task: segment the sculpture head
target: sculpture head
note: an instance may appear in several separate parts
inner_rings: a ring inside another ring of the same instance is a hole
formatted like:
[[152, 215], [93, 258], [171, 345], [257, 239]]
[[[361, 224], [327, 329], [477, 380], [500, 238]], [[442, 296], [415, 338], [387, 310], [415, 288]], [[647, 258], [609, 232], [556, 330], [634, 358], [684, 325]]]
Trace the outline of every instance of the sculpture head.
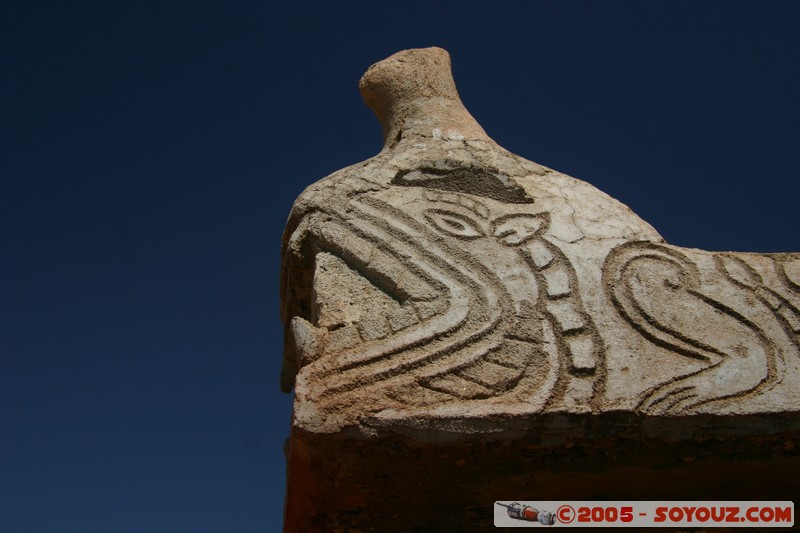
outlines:
[[[625, 207], [590, 186], [520, 158], [495, 144], [461, 104], [450, 73], [449, 54], [438, 48], [403, 51], [371, 67], [361, 80], [362, 94], [384, 127], [384, 150], [371, 159], [338, 172], [309, 187], [295, 202], [284, 236], [282, 279], [283, 317], [286, 335], [282, 385], [288, 391], [295, 385], [300, 404], [327, 412], [368, 413], [391, 410], [471, 416], [491, 407], [494, 413], [535, 412], [566, 401], [569, 408], [588, 409], [596, 394], [595, 380], [602, 377], [602, 341], [580, 296], [573, 252], [580, 253], [582, 239], [589, 236], [594, 244], [610, 247], [621, 238], [660, 238]], [[581, 228], [568, 196], [580, 192], [589, 214]], [[338, 428], [339, 422], [309, 414], [309, 420]]]

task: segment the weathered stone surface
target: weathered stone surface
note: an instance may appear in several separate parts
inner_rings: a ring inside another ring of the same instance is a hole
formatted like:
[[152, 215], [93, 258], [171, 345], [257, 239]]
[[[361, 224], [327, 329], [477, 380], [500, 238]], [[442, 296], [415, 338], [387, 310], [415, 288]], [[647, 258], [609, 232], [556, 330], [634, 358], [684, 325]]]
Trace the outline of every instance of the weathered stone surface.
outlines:
[[[383, 126], [385, 146], [378, 156], [335, 173], [310, 186], [296, 201], [286, 228], [283, 252], [282, 303], [286, 334], [283, 387], [295, 391], [286, 529], [349, 527], [370, 523], [374, 485], [356, 467], [327, 456], [323, 447], [373, 466], [396, 443], [394, 460], [415, 468], [441, 469], [438, 453], [453, 475], [465, 471], [459, 453], [472, 464], [490, 456], [499, 480], [522, 449], [571, 450], [577, 441], [581, 450], [635, 450], [636, 445], [604, 443], [607, 436], [645, 442], [663, 458], [666, 450], [683, 450], [697, 439], [744, 439], [736, 444], [757, 457], [761, 438], [791, 441], [800, 426], [800, 254], [718, 253], [672, 246], [627, 207], [588, 184], [509, 153], [491, 140], [460, 103], [450, 72], [449, 56], [443, 49], [404, 50], [370, 67], [360, 82], [361, 92]], [[302, 502], [338, 490], [337, 503], [310, 519]], [[695, 460], [679, 463], [684, 476], [710, 467], [685, 466]], [[485, 494], [487, 517], [492, 502], [503, 494]], [[797, 467], [791, 450], [782, 459]], [[551, 463], [553, 472], [572, 464]], [[525, 485], [506, 480], [510, 486], [526, 491]]]

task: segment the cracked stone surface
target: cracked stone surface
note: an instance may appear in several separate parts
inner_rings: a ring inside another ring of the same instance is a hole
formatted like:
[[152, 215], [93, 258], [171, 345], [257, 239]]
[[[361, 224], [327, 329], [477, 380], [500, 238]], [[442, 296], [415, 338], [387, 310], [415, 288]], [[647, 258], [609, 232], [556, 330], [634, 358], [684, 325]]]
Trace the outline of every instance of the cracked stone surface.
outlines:
[[[351, 464], [329, 472], [328, 482], [310, 480], [309, 464], [325, 470], [319, 444], [339, 451], [339, 457], [370, 455], [370, 441], [387, 457], [386, 442], [398, 442], [398, 462], [429, 453], [473, 457], [476, 446], [498, 441], [549, 449], [572, 449], [577, 438], [588, 451], [610, 435], [659, 443], [746, 436], [740, 445], [756, 455], [762, 439], [792, 439], [800, 423], [800, 255], [711, 252], [673, 246], [624, 205], [585, 182], [521, 158], [494, 143], [461, 104], [450, 71], [449, 54], [440, 48], [402, 51], [370, 67], [359, 84], [363, 97], [383, 126], [385, 146], [377, 156], [337, 172], [308, 187], [294, 204], [283, 239], [282, 314], [286, 330], [282, 387], [295, 393], [290, 457], [287, 529], [331, 529], [369, 523], [370, 481], [353, 481], [351, 497], [312, 518], [302, 514], [300, 500], [345, 486]], [[503, 452], [492, 454], [498, 472], [503, 470]]]

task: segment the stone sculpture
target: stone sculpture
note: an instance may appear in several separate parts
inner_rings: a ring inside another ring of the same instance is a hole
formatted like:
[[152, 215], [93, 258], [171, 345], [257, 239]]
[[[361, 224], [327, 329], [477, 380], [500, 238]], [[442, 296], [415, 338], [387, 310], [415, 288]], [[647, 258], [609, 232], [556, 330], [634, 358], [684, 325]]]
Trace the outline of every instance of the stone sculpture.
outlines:
[[492, 502], [499, 499], [788, 499], [786, 490], [797, 483], [784, 474], [799, 469], [794, 443], [800, 434], [800, 254], [718, 253], [672, 246], [625, 206], [590, 185], [507, 152], [491, 140], [461, 104], [452, 79], [447, 51], [432, 48], [400, 52], [370, 67], [360, 82], [361, 93], [382, 124], [385, 146], [377, 156], [333, 174], [310, 186], [294, 204], [284, 235], [281, 291], [285, 338], [282, 388], [295, 391], [286, 508], [285, 531], [483, 531], [491, 527]]
[[385, 147], [377, 157], [337, 172], [308, 188], [294, 204], [284, 237], [282, 296], [286, 336], [283, 388], [296, 387], [295, 420], [318, 431], [330, 432], [349, 427], [364, 431], [391, 421], [428, 424], [495, 415], [520, 416], [544, 412], [630, 411], [640, 413], [751, 413], [793, 410], [800, 406], [800, 254], [714, 253], [669, 246], [655, 230], [624, 206], [588, 184], [513, 155], [493, 142], [462, 106], [450, 74], [449, 55], [441, 48], [403, 51], [371, 67], [360, 81], [361, 92], [383, 126]]

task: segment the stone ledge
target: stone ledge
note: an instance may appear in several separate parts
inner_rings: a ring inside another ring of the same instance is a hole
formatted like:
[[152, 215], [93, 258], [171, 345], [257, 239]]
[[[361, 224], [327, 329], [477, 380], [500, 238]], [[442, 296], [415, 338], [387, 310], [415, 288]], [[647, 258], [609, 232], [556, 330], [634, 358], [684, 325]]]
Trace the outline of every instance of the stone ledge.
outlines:
[[358, 439], [339, 434], [318, 435], [294, 428], [289, 447], [289, 482], [284, 531], [493, 531], [493, 502], [502, 500], [785, 500], [798, 495], [797, 478], [787, 472], [800, 472], [800, 430], [796, 429], [768, 435], [701, 436], [667, 442], [661, 439], [608, 436], [570, 439], [558, 446], [542, 446], [542, 436], [533, 434], [513, 439], [477, 440], [470, 442], [421, 442], [399, 436], [374, 439]]

